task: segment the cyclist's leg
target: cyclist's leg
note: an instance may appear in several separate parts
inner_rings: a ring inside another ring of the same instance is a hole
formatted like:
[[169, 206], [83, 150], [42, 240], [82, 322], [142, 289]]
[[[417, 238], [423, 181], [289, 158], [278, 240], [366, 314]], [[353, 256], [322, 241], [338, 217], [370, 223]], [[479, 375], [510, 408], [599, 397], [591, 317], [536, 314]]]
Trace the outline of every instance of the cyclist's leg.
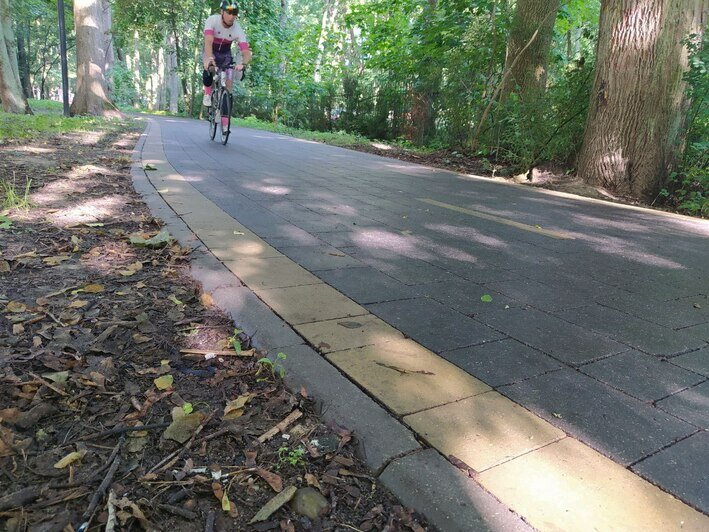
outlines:
[[211, 106], [212, 93], [213, 77], [213, 73], [209, 70], [203, 70], [203, 84], [204, 88], [203, 105], [208, 107]]

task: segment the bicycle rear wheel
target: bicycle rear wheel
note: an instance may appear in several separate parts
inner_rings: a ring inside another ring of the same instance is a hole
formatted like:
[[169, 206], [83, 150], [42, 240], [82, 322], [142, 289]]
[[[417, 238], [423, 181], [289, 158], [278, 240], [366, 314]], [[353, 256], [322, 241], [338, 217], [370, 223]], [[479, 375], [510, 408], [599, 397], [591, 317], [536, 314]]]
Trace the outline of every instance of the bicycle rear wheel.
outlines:
[[217, 120], [218, 120], [216, 107], [215, 105], [216, 101], [216, 97], [212, 94], [212, 105], [208, 109], [209, 133], [209, 137], [211, 140], [215, 139], [217, 128]]
[[232, 104], [231, 97], [227, 90], [222, 93], [219, 109], [220, 111], [219, 127], [220, 126], [221, 141], [223, 145], [227, 144], [230, 131], [230, 124]]

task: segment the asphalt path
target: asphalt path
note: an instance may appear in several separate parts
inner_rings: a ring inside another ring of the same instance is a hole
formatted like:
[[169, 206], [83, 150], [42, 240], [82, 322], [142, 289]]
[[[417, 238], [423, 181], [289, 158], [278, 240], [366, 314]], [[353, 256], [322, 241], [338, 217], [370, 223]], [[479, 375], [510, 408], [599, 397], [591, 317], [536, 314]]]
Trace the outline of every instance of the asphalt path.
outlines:
[[226, 147], [208, 139], [206, 122], [159, 117], [166, 158], [196, 189], [275, 248], [410, 337], [563, 430], [702, 511], [709, 514], [709, 238], [709, 222], [536, 190], [245, 128], [235, 128]]

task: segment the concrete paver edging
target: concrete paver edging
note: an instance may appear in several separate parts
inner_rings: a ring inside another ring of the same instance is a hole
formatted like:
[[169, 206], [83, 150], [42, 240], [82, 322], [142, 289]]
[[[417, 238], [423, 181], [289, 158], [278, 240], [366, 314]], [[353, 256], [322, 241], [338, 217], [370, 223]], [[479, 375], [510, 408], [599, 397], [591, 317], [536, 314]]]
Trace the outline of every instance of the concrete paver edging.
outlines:
[[[355, 431], [363, 458], [400, 500], [415, 507], [439, 530], [505, 530], [529, 528], [514, 512], [519, 512], [533, 527], [544, 530], [571, 528], [590, 529], [615, 528], [653, 530], [708, 530], [709, 518], [551, 425], [448, 362], [410, 340], [402, 340], [397, 331], [330, 286], [318, 281], [202, 195], [169, 164], [163, 151], [159, 125], [152, 119], [136, 148], [132, 173], [136, 189], [144, 196], [154, 215], [163, 219], [179, 242], [196, 250], [192, 273], [219, 305], [249, 332], [255, 331], [254, 344], [273, 353], [287, 349], [286, 383], [292, 387], [304, 386], [316, 400], [326, 421], [336, 421]], [[454, 454], [476, 472], [476, 482], [442, 457]], [[143, 166], [146, 162], [157, 168], [146, 176]], [[303, 342], [303, 338], [327, 355], [327, 359]], [[438, 389], [445, 397], [437, 402], [431, 392]], [[433, 447], [423, 450], [417, 438]], [[361, 334], [346, 334], [355, 329]]]

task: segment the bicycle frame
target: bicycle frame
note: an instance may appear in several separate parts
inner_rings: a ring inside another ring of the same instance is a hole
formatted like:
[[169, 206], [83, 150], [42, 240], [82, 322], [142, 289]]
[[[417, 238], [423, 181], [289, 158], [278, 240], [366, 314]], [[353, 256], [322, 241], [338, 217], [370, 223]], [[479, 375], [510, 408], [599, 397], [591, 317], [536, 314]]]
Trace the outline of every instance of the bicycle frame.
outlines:
[[220, 139], [222, 144], [226, 145], [229, 137], [232, 105], [232, 96], [226, 87], [226, 70], [216, 68], [213, 78], [212, 93], [212, 104], [209, 108], [208, 121], [209, 119], [209, 131], [210, 139], [214, 140], [218, 127], [220, 130]]

